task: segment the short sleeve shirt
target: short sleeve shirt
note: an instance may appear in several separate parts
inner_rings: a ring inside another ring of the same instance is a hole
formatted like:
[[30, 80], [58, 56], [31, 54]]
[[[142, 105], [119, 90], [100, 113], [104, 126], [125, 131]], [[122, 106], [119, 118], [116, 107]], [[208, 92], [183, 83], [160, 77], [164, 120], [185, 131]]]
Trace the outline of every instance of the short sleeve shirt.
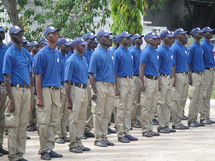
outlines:
[[3, 64], [3, 59], [7, 49], [10, 48], [6, 45], [4, 44], [3, 43], [1, 48], [0, 46], [0, 72], [1, 70], [0, 77], [0, 81], [4, 82], [2, 81], [4, 81], [4, 76], [2, 72]]
[[140, 60], [141, 50], [140, 50], [134, 46], [130, 51], [133, 57], [134, 67], [134, 75], [138, 75], [139, 73]]

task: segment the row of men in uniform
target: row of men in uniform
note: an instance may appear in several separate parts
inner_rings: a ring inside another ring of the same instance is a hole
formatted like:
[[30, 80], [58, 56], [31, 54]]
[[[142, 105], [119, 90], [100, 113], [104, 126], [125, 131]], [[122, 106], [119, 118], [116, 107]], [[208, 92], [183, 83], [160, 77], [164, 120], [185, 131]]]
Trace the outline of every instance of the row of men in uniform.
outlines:
[[[69, 117], [69, 139], [61, 133], [59, 137], [65, 141], [70, 141], [69, 148], [71, 152], [79, 153], [91, 150], [81, 144], [81, 139], [83, 135], [86, 117], [87, 106], [89, 106], [89, 81], [92, 89], [91, 100], [92, 98], [92, 114], [95, 132], [95, 140], [94, 145], [102, 147], [113, 146], [114, 144], [107, 139], [107, 134], [108, 124], [112, 111], [115, 94], [116, 109], [115, 116], [117, 135], [120, 142], [127, 143], [138, 139], [130, 135], [129, 131], [131, 124], [131, 113], [133, 113], [134, 122], [141, 122], [143, 136], [149, 137], [161, 135], [159, 133], [152, 131], [152, 120], [155, 113], [155, 109], [157, 106], [158, 123], [158, 132], [163, 133], [175, 132], [175, 129], [185, 129], [189, 128], [181, 123], [181, 117], [186, 99], [188, 84], [188, 76], [191, 86], [191, 91], [190, 96], [191, 100], [188, 119], [188, 125], [192, 127], [203, 126], [204, 123], [209, 124], [213, 122], [209, 119], [209, 108], [201, 109], [201, 124], [196, 120], [202, 103], [200, 98], [203, 98], [201, 90], [206, 90], [204, 83], [199, 83], [199, 79], [204, 82], [204, 72], [209, 71], [212, 76], [214, 66], [210, 63], [215, 61], [211, 57], [213, 46], [209, 41], [212, 37], [212, 31], [214, 30], [207, 27], [202, 30], [198, 28], [193, 29], [191, 33], [195, 41], [188, 51], [188, 55], [184, 45], [186, 42], [186, 31], [180, 28], [176, 30], [174, 34], [167, 30], [163, 31], [160, 36], [162, 40], [162, 45], [157, 49], [158, 42], [159, 36], [153, 33], [147, 34], [144, 38], [148, 45], [141, 51], [142, 39], [143, 35], [133, 35], [123, 32], [114, 36], [113, 40], [118, 47], [113, 47], [112, 51], [108, 49], [111, 45], [110, 37], [111, 33], [101, 29], [96, 35], [100, 45], [92, 55], [83, 56], [86, 52], [86, 46], [90, 41], [94, 42], [96, 36], [91, 33], [85, 35], [85, 41], [81, 38], [77, 38], [72, 42], [74, 49], [74, 53], [68, 58], [65, 57], [71, 42], [64, 39], [58, 40], [58, 33], [59, 29], [49, 27], [45, 30], [44, 35], [48, 40], [47, 45], [36, 54], [31, 64], [32, 56], [21, 47], [23, 30], [16, 26], [9, 30], [13, 44], [7, 51], [4, 58], [3, 67], [2, 71], [5, 77], [4, 81], [8, 96], [8, 99], [5, 112], [6, 127], [8, 128], [8, 135], [13, 138], [8, 141], [9, 153], [8, 160], [25, 160], [23, 157], [25, 145], [28, 109], [30, 105], [29, 90], [30, 79], [26, 77], [33, 67], [36, 78], [32, 76], [33, 82], [35, 82], [37, 94], [37, 105], [36, 109], [40, 142], [40, 149], [41, 159], [46, 160], [56, 157], [62, 157], [62, 155], [53, 151], [55, 140], [55, 134], [59, 125], [59, 109], [61, 110], [60, 114], [63, 114], [61, 120]], [[61, 104], [63, 99], [69, 112], [64, 108], [60, 108], [60, 86], [61, 88]], [[170, 114], [172, 115], [173, 125], [173, 129], [169, 128], [169, 122]], [[210, 101], [210, 91], [206, 91], [207, 93], [203, 100]], [[135, 45], [130, 51], [126, 49], [131, 43], [131, 38]], [[205, 39], [200, 46], [199, 44], [203, 34]], [[210, 46], [203, 47], [206, 40]], [[59, 51], [54, 47], [58, 41]], [[37, 43], [32, 42], [32, 48]], [[172, 46], [174, 36], [176, 40]], [[67, 123], [62, 127], [66, 128]], [[65, 67], [65, 71], [60, 69]], [[210, 84], [214, 82], [211, 79]], [[138, 118], [134, 118], [140, 114]]]

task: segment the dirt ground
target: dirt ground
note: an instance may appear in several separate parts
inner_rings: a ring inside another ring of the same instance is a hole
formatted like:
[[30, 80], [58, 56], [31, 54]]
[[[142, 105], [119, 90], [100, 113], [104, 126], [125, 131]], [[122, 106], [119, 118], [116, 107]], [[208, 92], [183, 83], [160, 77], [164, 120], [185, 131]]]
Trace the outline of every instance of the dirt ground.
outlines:
[[[215, 155], [214, 151], [215, 143], [215, 124], [211, 125], [206, 125], [205, 127], [191, 128], [187, 130], [179, 130], [175, 133], [167, 134], [161, 134], [161, 136], [150, 138], [143, 137], [141, 133], [141, 129], [135, 128], [129, 132], [140, 140], [127, 143], [122, 143], [118, 142], [116, 134], [107, 135], [110, 141], [115, 143], [115, 146], [103, 148], [94, 146], [94, 138], [90, 138], [83, 140], [83, 144], [88, 147], [91, 148], [91, 152], [86, 152], [79, 154], [69, 152], [68, 143], [62, 144], [56, 144], [55, 151], [64, 155], [63, 158], [57, 159], [51, 159], [54, 161], [84, 160], [91, 161], [116, 161], [114, 160], [121, 161], [175, 161], [215, 161]], [[27, 140], [26, 151], [24, 158], [30, 161], [40, 161], [40, 156], [38, 155], [39, 143], [38, 136], [36, 132], [28, 132], [27, 135], [31, 137], [31, 140]], [[211, 118], [215, 121], [215, 106], [212, 106], [211, 111]], [[7, 136], [5, 136], [4, 141], [4, 148], [7, 149]], [[0, 157], [0, 161], [6, 161], [8, 156]], [[185, 113], [188, 114], [188, 108], [186, 107]], [[186, 126], [187, 122], [182, 121]], [[156, 126], [154, 126], [154, 130], [156, 131]], [[110, 126], [113, 128], [113, 124]]]

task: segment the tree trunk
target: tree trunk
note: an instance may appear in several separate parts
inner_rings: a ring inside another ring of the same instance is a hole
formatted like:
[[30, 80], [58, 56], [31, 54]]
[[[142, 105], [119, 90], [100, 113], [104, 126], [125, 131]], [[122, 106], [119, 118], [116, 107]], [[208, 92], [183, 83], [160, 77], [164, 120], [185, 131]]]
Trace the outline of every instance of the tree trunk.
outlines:
[[214, 19], [215, 9], [215, 5], [213, 5], [213, 8], [210, 14], [210, 16], [207, 21], [205, 26], [208, 26], [213, 23], [212, 22]]

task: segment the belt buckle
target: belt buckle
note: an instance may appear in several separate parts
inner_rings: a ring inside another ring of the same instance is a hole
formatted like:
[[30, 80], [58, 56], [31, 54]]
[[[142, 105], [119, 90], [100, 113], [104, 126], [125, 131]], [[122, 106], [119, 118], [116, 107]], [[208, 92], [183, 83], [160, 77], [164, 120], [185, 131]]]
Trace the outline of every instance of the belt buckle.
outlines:
[[80, 84], [80, 88], [83, 88], [83, 84]]
[[155, 76], [153, 76], [152, 79], [155, 80]]
[[15, 86], [18, 88], [21, 86], [18, 84]]
[[167, 78], [170, 78], [170, 75], [167, 75]]

